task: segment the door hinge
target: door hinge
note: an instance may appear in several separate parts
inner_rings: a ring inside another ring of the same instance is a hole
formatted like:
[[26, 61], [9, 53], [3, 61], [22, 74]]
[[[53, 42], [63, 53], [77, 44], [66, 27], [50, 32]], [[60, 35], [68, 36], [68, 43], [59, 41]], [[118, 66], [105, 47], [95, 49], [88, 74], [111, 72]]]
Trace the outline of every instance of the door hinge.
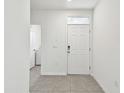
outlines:
[[91, 70], [91, 66], [89, 66], [89, 70]]
[[89, 51], [91, 51], [91, 48], [89, 48]]

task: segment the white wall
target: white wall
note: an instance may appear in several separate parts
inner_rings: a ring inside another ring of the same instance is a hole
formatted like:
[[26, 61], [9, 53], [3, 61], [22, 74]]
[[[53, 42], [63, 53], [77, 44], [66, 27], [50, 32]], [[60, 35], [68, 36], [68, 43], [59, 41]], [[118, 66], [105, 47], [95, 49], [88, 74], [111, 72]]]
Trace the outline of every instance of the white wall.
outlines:
[[93, 41], [94, 53], [93, 51], [94, 55], [94, 75], [95, 79], [98, 81], [105, 91], [107, 93], [119, 93], [119, 0], [100, 0], [99, 4], [97, 6], [94, 11], [94, 43]]
[[29, 10], [30, 8], [29, 3], [30, 5], [29, 0], [5, 0], [5, 29], [4, 36], [5, 34], [4, 43], [5, 41], [4, 45], [5, 51], [4, 50], [5, 56], [4, 54], [5, 60], [5, 92], [3, 93], [29, 93], [29, 35], [28, 26], [30, 21], [29, 18]]
[[66, 30], [67, 16], [80, 16], [89, 17], [91, 22], [92, 16], [92, 11], [90, 10], [71, 10], [73, 11], [67, 10], [46, 10], [42, 11], [38, 10], [40, 11], [32, 11], [31, 14], [31, 24], [41, 24], [42, 32], [42, 38], [41, 40], [42, 44], [41, 45], [42, 49], [41, 48], [42, 55], [42, 59], [41, 57], [42, 63], [40, 64], [42, 64], [41, 68], [42, 74], [60, 75], [64, 75], [67, 74], [67, 53], [66, 47], [67, 49], [66, 40], [67, 34]]
[[30, 42], [31, 46], [30, 44], [31, 50], [34, 49], [39, 50], [41, 46], [41, 26], [39, 25], [31, 25], [30, 32], [30, 39], [31, 41]]
[[34, 67], [35, 65], [35, 53], [34, 49], [36, 49], [35, 44], [35, 38], [36, 36], [35, 31], [31, 31], [31, 28], [30, 31], [30, 68]]

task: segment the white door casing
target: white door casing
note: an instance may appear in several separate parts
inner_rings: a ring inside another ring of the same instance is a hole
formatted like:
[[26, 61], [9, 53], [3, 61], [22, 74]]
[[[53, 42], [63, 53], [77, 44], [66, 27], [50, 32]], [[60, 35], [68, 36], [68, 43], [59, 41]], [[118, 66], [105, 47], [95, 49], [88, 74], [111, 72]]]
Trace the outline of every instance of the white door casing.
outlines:
[[68, 52], [71, 52], [69, 53], [68, 54], [68, 74], [89, 74], [89, 24], [69, 24], [67, 25], [68, 37], [68, 46], [70, 46], [70, 51], [68, 48]]

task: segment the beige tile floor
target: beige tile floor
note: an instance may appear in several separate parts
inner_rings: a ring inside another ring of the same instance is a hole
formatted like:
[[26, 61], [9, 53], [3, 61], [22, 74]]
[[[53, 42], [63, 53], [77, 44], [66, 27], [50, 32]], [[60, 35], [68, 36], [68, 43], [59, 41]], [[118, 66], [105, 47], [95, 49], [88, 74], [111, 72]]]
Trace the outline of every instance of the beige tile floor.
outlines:
[[89, 75], [75, 75], [59, 76], [40, 76], [40, 67], [38, 66], [31, 69], [30, 79], [31, 77], [30, 82], [30, 93], [104, 93], [103, 91], [96, 81]]

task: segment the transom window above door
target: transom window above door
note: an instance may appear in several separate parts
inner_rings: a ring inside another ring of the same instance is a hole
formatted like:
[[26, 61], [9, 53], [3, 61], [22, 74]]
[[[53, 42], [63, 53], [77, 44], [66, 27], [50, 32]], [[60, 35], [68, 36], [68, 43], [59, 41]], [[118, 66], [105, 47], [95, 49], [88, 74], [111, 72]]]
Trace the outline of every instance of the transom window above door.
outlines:
[[68, 17], [67, 20], [67, 24], [89, 24], [90, 22], [89, 23], [89, 18], [87, 17]]

